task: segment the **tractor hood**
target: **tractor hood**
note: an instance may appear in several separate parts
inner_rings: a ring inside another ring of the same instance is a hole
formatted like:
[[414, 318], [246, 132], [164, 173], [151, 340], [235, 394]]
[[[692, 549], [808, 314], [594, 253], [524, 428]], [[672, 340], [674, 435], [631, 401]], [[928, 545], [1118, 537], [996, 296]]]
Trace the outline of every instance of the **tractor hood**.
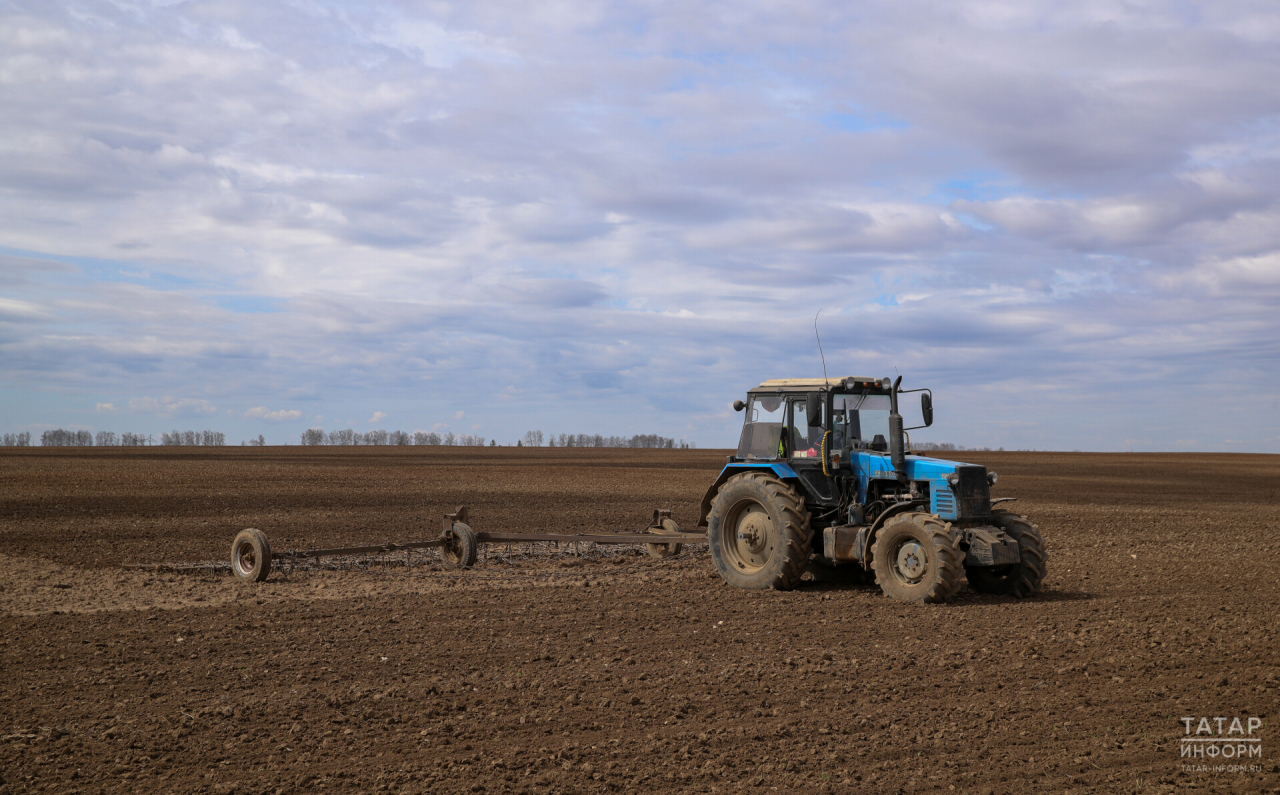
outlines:
[[[908, 481], [927, 483], [930, 512], [948, 521], [985, 517], [990, 514], [990, 496], [987, 470], [984, 466], [917, 455], [907, 455], [904, 461]], [[896, 479], [890, 455], [876, 452], [856, 451], [850, 462], [858, 481], [860, 499], [866, 501], [868, 483], [874, 479]]]
[[[979, 466], [961, 462], [916, 455], [906, 455], [906, 463], [908, 480], [945, 480], [946, 476], [955, 472], [961, 467]], [[855, 468], [864, 471], [867, 478], [892, 478], [896, 477], [890, 454], [862, 451], [854, 451], [852, 458]]]
[[924, 456], [908, 455], [907, 460], [909, 478], [918, 480], [942, 478], [957, 471], [961, 467], [979, 466], [966, 463]]

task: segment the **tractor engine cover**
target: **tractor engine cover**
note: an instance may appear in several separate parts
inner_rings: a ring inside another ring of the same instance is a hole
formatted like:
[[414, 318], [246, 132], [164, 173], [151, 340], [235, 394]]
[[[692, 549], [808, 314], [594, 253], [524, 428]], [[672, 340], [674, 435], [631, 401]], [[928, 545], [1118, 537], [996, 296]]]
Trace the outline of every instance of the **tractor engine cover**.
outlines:
[[963, 529], [963, 541], [967, 549], [965, 565], [969, 567], [994, 567], [1020, 563], [1021, 557], [1018, 543], [998, 528], [990, 526], [981, 526]]

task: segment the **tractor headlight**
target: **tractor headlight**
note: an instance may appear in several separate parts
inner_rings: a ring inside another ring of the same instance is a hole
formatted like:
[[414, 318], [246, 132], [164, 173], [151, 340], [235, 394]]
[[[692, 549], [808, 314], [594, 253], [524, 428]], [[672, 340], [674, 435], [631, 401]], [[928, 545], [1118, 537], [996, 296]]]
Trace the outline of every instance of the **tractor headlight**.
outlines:
[[946, 481], [952, 488], [958, 486], [960, 478], [958, 474], [953, 472], [946, 476]]
[[990, 485], [995, 485], [998, 480], [998, 473], [992, 471], [987, 474], [987, 479]]

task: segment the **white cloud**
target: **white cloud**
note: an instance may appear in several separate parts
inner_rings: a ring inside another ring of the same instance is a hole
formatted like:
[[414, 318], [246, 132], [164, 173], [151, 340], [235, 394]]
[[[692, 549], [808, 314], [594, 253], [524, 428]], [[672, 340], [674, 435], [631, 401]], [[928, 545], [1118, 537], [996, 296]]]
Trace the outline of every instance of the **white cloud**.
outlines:
[[1190, 275], [1212, 293], [1231, 291], [1247, 294], [1258, 295], [1260, 291], [1275, 297], [1280, 297], [1280, 250], [1256, 256], [1200, 262]]
[[951, 239], [962, 239], [963, 231], [948, 214], [929, 207], [897, 204], [863, 205], [858, 204], [817, 206], [810, 204], [780, 217], [762, 218], [758, 216], [692, 230], [686, 235], [690, 245], [712, 249], [761, 248], [810, 252], [919, 250], [939, 246]]
[[13, 320], [46, 318], [50, 316], [42, 308], [32, 303], [16, 299], [0, 297], [0, 320], [9, 319]]
[[100, 402], [95, 405], [95, 411], [99, 413], [113, 413], [117, 411], [116, 407], [111, 403], [104, 403]]
[[161, 418], [171, 418], [181, 416], [198, 416], [215, 414], [217, 410], [216, 406], [204, 399], [187, 398], [175, 398], [166, 396], [158, 399], [149, 397], [133, 398], [129, 400], [129, 409], [136, 412], [152, 413]]
[[371, 36], [372, 40], [401, 51], [410, 56], [421, 60], [423, 64], [436, 69], [447, 69], [468, 58], [484, 61], [513, 62], [518, 57], [500, 41], [477, 31], [449, 29], [431, 20], [401, 18], [383, 26]]
[[375, 411], [367, 422], [370, 423], [378, 423], [385, 419], [388, 415], [386, 413], [379, 411]]
[[229, 46], [241, 50], [256, 50], [261, 49], [261, 45], [255, 42], [250, 41], [244, 38], [237, 29], [232, 26], [224, 25], [219, 28], [220, 38]]
[[278, 410], [272, 411], [264, 406], [252, 407], [243, 414], [244, 418], [253, 418], [262, 419], [270, 421], [284, 421], [295, 420], [301, 418], [302, 414], [300, 410]]

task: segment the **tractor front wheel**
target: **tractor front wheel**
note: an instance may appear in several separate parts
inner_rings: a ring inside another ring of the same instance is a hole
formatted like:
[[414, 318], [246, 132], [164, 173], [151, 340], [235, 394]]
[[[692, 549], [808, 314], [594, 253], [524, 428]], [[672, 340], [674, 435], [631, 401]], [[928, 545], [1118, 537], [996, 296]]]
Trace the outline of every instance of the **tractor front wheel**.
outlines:
[[877, 534], [873, 549], [873, 567], [877, 582], [885, 595], [901, 600], [928, 603], [945, 602], [961, 585], [964, 554], [960, 547], [960, 536], [950, 524], [924, 512], [900, 513], [889, 519]]
[[750, 590], [790, 590], [798, 585], [809, 561], [811, 536], [810, 517], [803, 500], [792, 487], [772, 475], [759, 472], [745, 472], [730, 478], [719, 490], [708, 515], [708, 536], [711, 555], [720, 574], [729, 585]]
[[1020, 563], [991, 568], [965, 568], [971, 588], [981, 593], [1013, 596], [1019, 598], [1026, 598], [1037, 593], [1046, 574], [1047, 553], [1044, 541], [1037, 528], [1024, 517], [1007, 511], [995, 510], [992, 514], [992, 524], [1001, 529], [1019, 545]]

